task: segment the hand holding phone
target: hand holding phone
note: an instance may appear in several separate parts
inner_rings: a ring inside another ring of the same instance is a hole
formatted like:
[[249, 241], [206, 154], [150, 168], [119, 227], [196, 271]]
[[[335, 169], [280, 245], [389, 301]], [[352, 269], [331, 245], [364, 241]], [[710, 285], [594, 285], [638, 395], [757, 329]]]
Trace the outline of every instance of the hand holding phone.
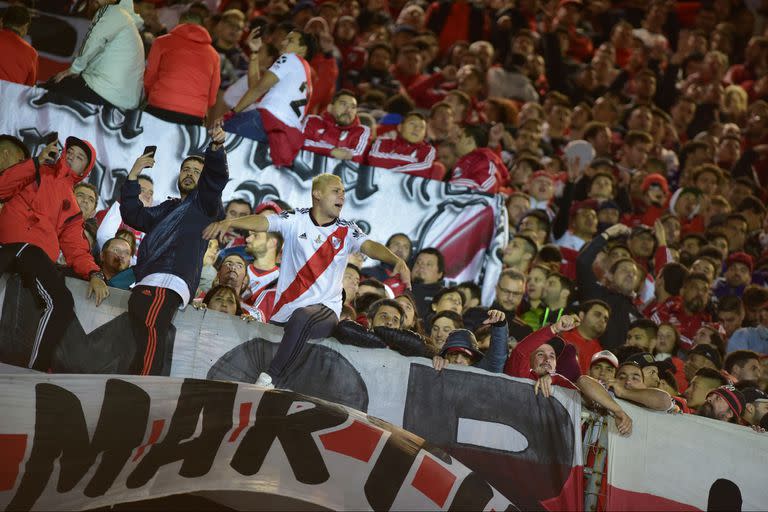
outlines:
[[157, 148], [158, 147], [153, 145], [151, 146], [146, 146], [142, 154], [144, 156], [149, 156], [153, 158], [154, 158]]
[[45, 146], [38, 157], [38, 163], [54, 164], [59, 154], [58, 143], [58, 132], [51, 132], [44, 137], [42, 141], [45, 145]]

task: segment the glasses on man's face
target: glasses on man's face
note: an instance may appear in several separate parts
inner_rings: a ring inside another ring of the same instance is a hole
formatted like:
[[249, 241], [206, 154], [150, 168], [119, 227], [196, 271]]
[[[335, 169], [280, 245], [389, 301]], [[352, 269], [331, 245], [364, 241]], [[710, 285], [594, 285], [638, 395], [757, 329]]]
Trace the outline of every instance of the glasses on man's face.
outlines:
[[501, 295], [513, 297], [521, 297], [525, 294], [524, 293], [523, 291], [519, 291], [511, 290], [503, 288], [499, 288], [498, 291], [498, 295]]

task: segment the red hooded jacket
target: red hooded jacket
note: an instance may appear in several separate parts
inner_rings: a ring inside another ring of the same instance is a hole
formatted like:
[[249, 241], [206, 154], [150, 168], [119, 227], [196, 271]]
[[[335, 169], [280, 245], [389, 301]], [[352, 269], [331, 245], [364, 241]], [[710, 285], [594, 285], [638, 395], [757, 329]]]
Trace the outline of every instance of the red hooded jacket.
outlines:
[[[63, 156], [54, 165], [38, 164], [37, 159], [27, 159], [5, 170], [0, 176], [0, 199], [6, 203], [0, 212], [0, 244], [27, 243], [37, 246], [44, 250], [52, 262], [56, 261], [61, 250], [73, 270], [83, 278], [88, 278], [91, 272], [100, 270], [90, 252], [90, 247], [83, 230], [84, 221], [72, 189], [74, 185], [87, 177], [94, 165], [96, 153], [92, 146], [84, 141], [90, 147], [92, 156], [83, 174], [79, 176], [72, 172]], [[63, 155], [66, 155], [66, 146]]]
[[498, 193], [500, 188], [504, 187], [509, 180], [509, 173], [501, 158], [489, 148], [478, 148], [459, 159], [456, 163], [450, 183], [463, 186], [484, 192]]
[[148, 99], [148, 104], [155, 107], [196, 117], [204, 117], [209, 107], [215, 104], [220, 84], [220, 57], [211, 44], [211, 37], [202, 26], [186, 23], [177, 26], [168, 34], [158, 38], [153, 44], [149, 54], [144, 79], [144, 84]]
[[355, 117], [354, 121], [348, 125], [344, 126], [339, 125], [330, 113], [324, 112], [321, 116], [311, 115], [307, 117], [304, 129], [304, 149], [326, 156], [330, 156], [332, 150], [336, 148], [348, 149], [353, 155], [352, 161], [362, 163], [370, 141], [370, 129], [360, 123], [359, 118]]

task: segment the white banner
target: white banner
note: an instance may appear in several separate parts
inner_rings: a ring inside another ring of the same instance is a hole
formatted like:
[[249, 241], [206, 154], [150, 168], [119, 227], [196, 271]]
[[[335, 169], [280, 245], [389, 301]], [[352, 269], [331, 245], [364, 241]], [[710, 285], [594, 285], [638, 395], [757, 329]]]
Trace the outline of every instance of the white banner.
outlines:
[[765, 510], [768, 505], [768, 488], [766, 484], [766, 462], [768, 458], [768, 435], [755, 432], [750, 428], [690, 415], [671, 415], [651, 411], [622, 402], [622, 406], [633, 420], [633, 431], [630, 437], [620, 437], [613, 428], [608, 437], [608, 510], [644, 511], [651, 510]]
[[[552, 400], [534, 395], [531, 381], [493, 374], [475, 368], [453, 367], [437, 373], [426, 358], [407, 358], [389, 349], [369, 349], [340, 344], [333, 339], [313, 340], [293, 365], [285, 386], [293, 391], [350, 407], [403, 428], [446, 450], [521, 508], [539, 508], [542, 500], [553, 508], [572, 508], [581, 502], [580, 398], [575, 391], [557, 388]], [[172, 377], [253, 383], [271, 361], [282, 333], [276, 326], [245, 322], [236, 317], [213, 311], [199, 311], [189, 307], [177, 313], [167, 343], [173, 349], [166, 354], [166, 369]], [[54, 372], [121, 374], [125, 372], [135, 349], [126, 309], [129, 293], [117, 289], [97, 308], [92, 300], [86, 300], [86, 282], [71, 279], [67, 281], [75, 299], [77, 319], [70, 327], [54, 357]], [[2, 313], [0, 320], [0, 361], [11, 364], [26, 365], [39, 316], [29, 293], [16, 278], [0, 282]]]
[[0, 407], [4, 412], [0, 428], [0, 510], [81, 510], [190, 492], [215, 491], [218, 499], [241, 510], [254, 509], [246, 493], [262, 493], [262, 509], [269, 509], [263, 494], [287, 497], [332, 510], [447, 510], [455, 506], [472, 510], [504, 510], [512, 504], [482, 479], [450, 456], [420, 438], [377, 419], [334, 404], [289, 392], [264, 390], [251, 385], [188, 379], [35, 374], [31, 375], [0, 375]]
[[[342, 217], [354, 221], [375, 240], [384, 242], [394, 233], [404, 233], [413, 240], [415, 249], [434, 247], [442, 250], [446, 261], [446, 278], [456, 282], [475, 280], [483, 286], [483, 303], [491, 304], [501, 263], [495, 252], [506, 243], [507, 236], [503, 202], [500, 196], [469, 192], [465, 188], [328, 158], [302, 151], [291, 169], [272, 166], [266, 145], [231, 134], [226, 142], [231, 180], [223, 192], [224, 201], [237, 197], [246, 198], [252, 205], [277, 197], [294, 207], [311, 207], [311, 179], [322, 172], [334, 173], [342, 178], [348, 192]], [[205, 128], [168, 123], [140, 111], [126, 112], [67, 99], [68, 105], [51, 104], [45, 90], [0, 81], [0, 97], [4, 106], [4, 114], [0, 119], [0, 132], [17, 136], [36, 154], [42, 147], [42, 137], [52, 131], [57, 131], [62, 141], [68, 136], [73, 135], [90, 141], [96, 149], [97, 163], [88, 179], [100, 192], [99, 208], [106, 207], [119, 197], [120, 187], [133, 164], [148, 144], [157, 146], [155, 167], [145, 171], [155, 180], [155, 201], [162, 201], [168, 196], [178, 196], [177, 181], [180, 163], [189, 153], [201, 153], [209, 142]]]

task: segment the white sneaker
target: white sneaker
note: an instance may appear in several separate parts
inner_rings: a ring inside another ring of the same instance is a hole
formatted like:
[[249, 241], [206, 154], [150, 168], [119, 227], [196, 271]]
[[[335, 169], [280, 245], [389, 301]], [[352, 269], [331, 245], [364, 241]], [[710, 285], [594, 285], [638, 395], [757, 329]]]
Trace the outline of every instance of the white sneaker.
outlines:
[[263, 387], [269, 389], [274, 389], [274, 384], [272, 383], [272, 379], [270, 375], [264, 372], [261, 372], [255, 384], [255, 385]]

